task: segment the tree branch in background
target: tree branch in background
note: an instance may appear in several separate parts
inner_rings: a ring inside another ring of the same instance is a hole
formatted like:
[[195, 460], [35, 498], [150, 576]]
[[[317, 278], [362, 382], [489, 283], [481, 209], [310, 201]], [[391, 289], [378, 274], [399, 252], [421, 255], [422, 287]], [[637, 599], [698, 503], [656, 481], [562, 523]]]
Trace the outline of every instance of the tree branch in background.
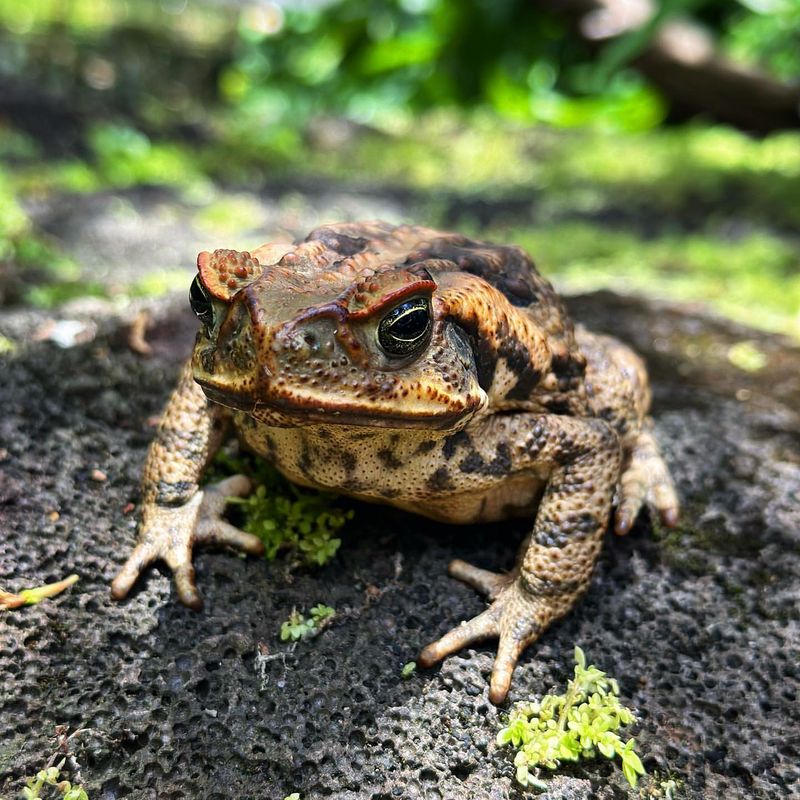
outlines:
[[[682, 119], [702, 114], [751, 132], [765, 134], [773, 131], [800, 127], [800, 85], [787, 84], [759, 70], [737, 64], [719, 53], [712, 38], [706, 30], [689, 17], [668, 14], [678, 3], [661, 8], [652, 0], [538, 0], [541, 5], [566, 17], [580, 36], [594, 49], [616, 61], [621, 55], [665, 96], [670, 105], [672, 119]], [[685, 9], [693, 4], [689, 1], [679, 4]]]

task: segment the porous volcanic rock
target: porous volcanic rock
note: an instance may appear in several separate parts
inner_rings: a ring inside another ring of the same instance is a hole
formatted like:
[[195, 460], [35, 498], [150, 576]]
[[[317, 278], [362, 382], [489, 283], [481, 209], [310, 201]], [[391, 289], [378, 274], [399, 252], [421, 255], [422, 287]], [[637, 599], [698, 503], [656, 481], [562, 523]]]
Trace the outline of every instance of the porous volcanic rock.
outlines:
[[[493, 742], [505, 712], [487, 701], [492, 645], [451, 657], [441, 668], [402, 679], [399, 671], [429, 640], [484, 607], [476, 593], [445, 576], [446, 563], [455, 556], [495, 570], [509, 567], [527, 526], [522, 522], [467, 528], [442, 526], [394, 511], [359, 504], [338, 556], [322, 569], [288, 575], [285, 566], [206, 550], [195, 559], [205, 607], [199, 614], [179, 606], [165, 571], [153, 568], [126, 603], [111, 602], [107, 585], [133, 544], [139, 475], [153, 423], [191, 346], [194, 324], [181, 298], [160, 311], [149, 337], [155, 353], [149, 360], [128, 350], [124, 329], [108, 322], [93, 341], [67, 349], [33, 340], [3, 358], [0, 386], [0, 586], [14, 590], [78, 573], [81, 582], [56, 599], [0, 615], [0, 795], [9, 799], [63, 748], [69, 753], [64, 775], [84, 783], [91, 800], [121, 798], [280, 798], [297, 791], [304, 800], [331, 797], [341, 800], [496, 800], [529, 796], [514, 784], [512, 757]], [[608, 537], [590, 590], [574, 611], [526, 652], [515, 675], [510, 701], [539, 696], [570, 677], [573, 645], [581, 644], [590, 660], [618, 678], [625, 701], [639, 709], [636, 739], [654, 790], [668, 777], [677, 779], [681, 798], [800, 798], [798, 574], [800, 570], [800, 352], [784, 341], [695, 313], [604, 293], [573, 298], [575, 316], [630, 343], [647, 358], [653, 378], [656, 427], [685, 505], [681, 526], [673, 531], [655, 530], [645, 515], [627, 538]], [[632, 798], [616, 765], [600, 762], [568, 767], [552, 778], [548, 798]], [[339, 620], [314, 640], [289, 646], [278, 640], [279, 627], [294, 607], [306, 609], [320, 601], [336, 607]]]

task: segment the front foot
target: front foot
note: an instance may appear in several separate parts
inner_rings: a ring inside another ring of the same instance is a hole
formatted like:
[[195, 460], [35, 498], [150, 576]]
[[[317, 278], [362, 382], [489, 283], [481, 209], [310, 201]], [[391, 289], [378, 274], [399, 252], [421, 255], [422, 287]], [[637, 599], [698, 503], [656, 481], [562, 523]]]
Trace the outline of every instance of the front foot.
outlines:
[[489, 697], [494, 704], [502, 704], [508, 692], [513, 671], [520, 656], [527, 646], [533, 642], [556, 615], [555, 610], [548, 605], [547, 599], [533, 595], [516, 573], [506, 575], [489, 572], [457, 560], [451, 563], [449, 569], [450, 575], [464, 581], [488, 596], [493, 601], [485, 611], [468, 621], [463, 622], [440, 639], [424, 648], [417, 660], [421, 668], [429, 667], [467, 646], [495, 637], [499, 639], [497, 653], [492, 673]]
[[244, 475], [235, 475], [199, 490], [186, 504], [179, 506], [145, 505], [140, 527], [139, 542], [111, 584], [111, 594], [114, 599], [121, 600], [126, 596], [144, 569], [158, 558], [164, 560], [173, 573], [180, 602], [196, 611], [202, 607], [202, 600], [195, 584], [195, 572], [192, 562], [192, 547], [198, 543], [215, 543], [229, 546], [249, 554], [258, 555], [263, 553], [263, 544], [256, 536], [242, 531], [222, 519], [227, 497], [232, 495], [241, 496], [248, 494], [251, 489], [250, 481]]

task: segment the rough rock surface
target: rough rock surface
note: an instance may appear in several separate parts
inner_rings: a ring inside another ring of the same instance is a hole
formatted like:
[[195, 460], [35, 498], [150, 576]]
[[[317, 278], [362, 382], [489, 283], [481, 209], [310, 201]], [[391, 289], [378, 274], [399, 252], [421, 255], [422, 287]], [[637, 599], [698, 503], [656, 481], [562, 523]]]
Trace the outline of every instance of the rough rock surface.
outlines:
[[[109, 599], [108, 583], [133, 543], [139, 474], [155, 416], [172, 387], [180, 362], [189, 351], [194, 324], [180, 300], [158, 317], [149, 337], [155, 354], [147, 360], [127, 349], [125, 331], [106, 324], [94, 341], [63, 350], [50, 343], [28, 343], [0, 363], [0, 586], [13, 590], [79, 573], [81, 582], [55, 600], [0, 615], [0, 797], [15, 797], [25, 777], [44, 767], [62, 745], [70, 751], [66, 776], [81, 780], [92, 798], [282, 798], [295, 790], [304, 798], [485, 800], [529, 796], [514, 785], [511, 755], [493, 743], [503, 713], [487, 701], [492, 646], [449, 658], [442, 668], [401, 680], [400, 669], [428, 641], [483, 607], [475, 592], [447, 578], [444, 566], [455, 556], [495, 569], [511, 566], [524, 523], [454, 529], [398, 512], [360, 505], [336, 560], [320, 570], [287, 577], [284, 566], [217, 552], [201, 552], [195, 560], [206, 609], [197, 614], [177, 605], [167, 575], [152, 569], [129, 600], [119, 605]], [[654, 381], [657, 430], [686, 507], [680, 529], [656, 531], [644, 517], [627, 539], [608, 538], [591, 589], [573, 613], [528, 650], [516, 672], [510, 700], [528, 698], [565, 684], [575, 643], [619, 680], [625, 700], [639, 709], [638, 746], [651, 777], [646, 790], [673, 776], [682, 798], [800, 798], [798, 574], [800, 570], [800, 351], [780, 340], [691, 313], [601, 293], [572, 300], [576, 316], [631, 343], [647, 358]], [[569, 767], [553, 780], [547, 798], [631, 798], [617, 767], [605, 762]], [[317, 638], [290, 648], [276, 634], [294, 606], [305, 609], [321, 600], [337, 608], [340, 620]], [[753, 373], [731, 364], [730, 347], [746, 339], [767, 362]], [[97, 468], [108, 480], [92, 480]]]

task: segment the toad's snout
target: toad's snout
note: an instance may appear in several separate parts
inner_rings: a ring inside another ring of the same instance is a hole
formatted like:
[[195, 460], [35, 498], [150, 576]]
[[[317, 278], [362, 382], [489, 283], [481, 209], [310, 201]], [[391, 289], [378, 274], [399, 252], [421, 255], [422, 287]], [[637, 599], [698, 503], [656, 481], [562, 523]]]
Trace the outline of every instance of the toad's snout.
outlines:
[[275, 333], [272, 343], [272, 351], [280, 362], [287, 359], [294, 363], [299, 359], [329, 358], [334, 355], [337, 349], [336, 334], [336, 326], [331, 320], [323, 319], [306, 321], [303, 325], [289, 323]]

